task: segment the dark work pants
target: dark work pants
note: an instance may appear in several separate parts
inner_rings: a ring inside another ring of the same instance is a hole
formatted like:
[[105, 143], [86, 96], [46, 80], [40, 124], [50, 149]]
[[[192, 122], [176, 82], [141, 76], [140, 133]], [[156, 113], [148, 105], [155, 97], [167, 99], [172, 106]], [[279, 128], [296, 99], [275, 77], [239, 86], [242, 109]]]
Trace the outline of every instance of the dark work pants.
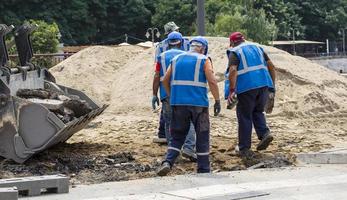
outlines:
[[[171, 133], [170, 130], [172, 114], [172, 111], [168, 97], [162, 101], [162, 105], [163, 115], [165, 122], [165, 133], [168, 145], [169, 146], [170, 146], [172, 139]], [[194, 127], [192, 123], [191, 122], [190, 128], [186, 137], [186, 139], [183, 146], [183, 150], [186, 152], [191, 153], [195, 153], [196, 135]]]
[[206, 107], [184, 106], [172, 106], [171, 132], [172, 140], [167, 152], [165, 161], [169, 162], [172, 167], [176, 159], [179, 155], [182, 147], [184, 143], [190, 127], [190, 123], [192, 122], [194, 126], [196, 133], [196, 151], [198, 168], [197, 171], [199, 173], [206, 173], [210, 172], [209, 151], [209, 140], [210, 126], [208, 108]]
[[254, 89], [237, 95], [238, 101], [236, 109], [237, 113], [238, 123], [239, 127], [238, 128], [238, 135], [239, 143], [238, 145], [240, 150], [251, 149], [251, 143], [252, 125], [254, 125], [255, 130], [259, 140], [261, 140], [266, 133], [269, 132], [269, 128], [267, 127], [264, 112], [264, 107], [266, 103], [268, 96], [268, 90], [267, 86], [262, 88]]
[[166, 138], [165, 133], [165, 121], [163, 115], [163, 109], [161, 109], [160, 118], [158, 132], [158, 138]]

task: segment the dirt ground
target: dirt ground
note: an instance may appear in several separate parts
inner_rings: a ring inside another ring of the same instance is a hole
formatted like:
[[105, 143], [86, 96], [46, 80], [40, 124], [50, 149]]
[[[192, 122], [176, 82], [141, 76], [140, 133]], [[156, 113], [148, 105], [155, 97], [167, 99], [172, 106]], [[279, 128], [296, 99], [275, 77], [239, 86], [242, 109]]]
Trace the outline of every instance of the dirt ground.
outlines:
[[[117, 48], [105, 47], [91, 47], [74, 55], [51, 70], [57, 79], [58, 83], [78, 89], [83, 91], [97, 101], [110, 105], [107, 110], [84, 129], [77, 133], [64, 144], [58, 145], [36, 155], [23, 164], [17, 164], [12, 161], [0, 158], [0, 178], [61, 173], [70, 176], [72, 184], [87, 184], [135, 179], [156, 176], [155, 172], [164, 157], [166, 150], [166, 145], [155, 144], [151, 141], [157, 132], [159, 115], [158, 110], [153, 112], [150, 104], [151, 94], [151, 84], [153, 72], [153, 49], [145, 49], [134, 46]], [[211, 116], [211, 163], [213, 172], [236, 170], [243, 170], [249, 168], [268, 168], [295, 165], [295, 153], [315, 151], [336, 147], [347, 147], [347, 79], [339, 76], [335, 73], [305, 59], [291, 55], [271, 47], [264, 47], [277, 68], [278, 76], [275, 108], [273, 114], [267, 115], [268, 124], [275, 138], [272, 145], [265, 151], [256, 152], [254, 159], [243, 160], [232, 153], [237, 142], [237, 125], [235, 110], [227, 110], [223, 101], [221, 115], [217, 117]], [[218, 79], [221, 93], [223, 88], [223, 74], [226, 64], [225, 52], [227, 42], [226, 38], [209, 38], [210, 46], [210, 52]], [[195, 173], [196, 164], [180, 157], [171, 175]], [[253, 133], [253, 148], [259, 141]]]
[[[62, 173], [71, 176], [71, 184], [87, 184], [135, 179], [156, 176], [155, 171], [164, 157], [166, 146], [152, 143], [152, 139], [157, 129], [157, 113], [148, 112], [148, 115], [128, 117], [130, 113], [117, 114], [106, 119], [97, 119], [84, 129], [76, 134], [65, 144], [54, 147], [35, 156], [22, 165], [8, 160], [0, 160], [1, 178], [24, 176]], [[347, 113], [343, 113], [335, 117], [329, 116], [321, 116], [317, 118], [302, 118], [299, 123], [295, 118], [288, 118], [268, 116], [268, 122], [275, 139], [267, 151], [257, 152], [254, 159], [243, 160], [232, 153], [237, 141], [237, 127], [233, 111], [229, 111], [218, 117], [211, 116], [211, 164], [214, 172], [236, 170], [243, 170], [253, 166], [259, 168], [281, 167], [295, 164], [295, 153], [302, 152], [317, 151], [335, 146], [347, 145], [347, 129], [346, 125]], [[196, 163], [180, 158], [171, 175], [195, 173]], [[254, 135], [253, 142], [253, 148], [258, 141]], [[328, 141], [340, 141], [333, 145]]]

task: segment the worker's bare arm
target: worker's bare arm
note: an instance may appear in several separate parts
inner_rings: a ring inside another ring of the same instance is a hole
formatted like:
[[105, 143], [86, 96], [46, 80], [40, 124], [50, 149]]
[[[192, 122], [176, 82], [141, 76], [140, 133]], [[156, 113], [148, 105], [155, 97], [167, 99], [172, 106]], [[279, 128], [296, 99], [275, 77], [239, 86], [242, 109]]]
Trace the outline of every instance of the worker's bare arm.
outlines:
[[235, 65], [230, 65], [229, 68], [229, 78], [228, 76], [230, 83], [229, 90], [235, 90], [237, 78], [237, 66]]
[[159, 90], [160, 80], [160, 76], [159, 72], [155, 72], [153, 80], [153, 96], [157, 96], [158, 90]]
[[276, 74], [275, 67], [271, 60], [269, 59], [267, 62], [269, 72], [272, 79], [274, 86], [275, 84], [276, 78]]
[[166, 92], [169, 97], [171, 93], [170, 92], [170, 83], [172, 71], [172, 67], [170, 66], [167, 71], [164, 77], [163, 82], [162, 82]]
[[215, 100], [220, 100], [218, 85], [217, 83], [218, 83], [214, 75], [212, 64], [210, 61], [211, 60], [207, 60], [204, 67], [205, 67], [205, 72], [206, 78], [208, 82], [211, 92]]

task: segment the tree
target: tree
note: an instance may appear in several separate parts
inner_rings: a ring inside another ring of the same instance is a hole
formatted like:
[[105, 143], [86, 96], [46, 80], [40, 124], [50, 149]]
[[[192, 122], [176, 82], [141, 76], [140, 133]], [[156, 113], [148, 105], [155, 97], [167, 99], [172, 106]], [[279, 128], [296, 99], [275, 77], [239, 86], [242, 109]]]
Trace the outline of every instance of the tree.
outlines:
[[277, 28], [273, 20], [266, 17], [264, 9], [254, 9], [254, 2], [251, 0], [208, 0], [206, 7], [207, 19], [209, 20], [208, 25], [207, 31], [208, 35], [227, 36], [232, 32], [239, 31], [246, 35], [248, 39], [257, 42], [265, 44], [272, 40], [276, 37], [277, 32]]
[[58, 50], [59, 39], [58, 37], [59, 33], [59, 29], [57, 24], [55, 23], [49, 24], [43, 21], [39, 20], [30, 20], [31, 25], [32, 24], [37, 24], [38, 28], [32, 33], [32, 42], [34, 53], [56, 53]]
[[164, 33], [163, 27], [168, 21], [173, 21], [179, 26], [181, 31], [183, 35], [192, 35], [192, 32], [194, 32], [194, 24], [196, 20], [196, 0], [169, 0], [171, 1], [163, 0], [158, 0], [154, 16], [152, 16], [152, 24], [156, 27], [160, 28]]
[[264, 10], [260, 9], [260, 10], [251, 9], [248, 13], [245, 18], [245, 22], [244, 22], [243, 26], [247, 31], [247, 35], [250, 39], [262, 44], [269, 44], [269, 41], [275, 40], [278, 29], [273, 21], [269, 21], [266, 17]]
[[296, 4], [290, 2], [286, 2], [283, 0], [256, 0], [254, 4], [254, 9], [264, 9], [267, 19], [274, 22], [278, 29], [278, 39], [285, 40], [289, 38], [288, 33], [289, 32], [291, 33], [293, 29], [300, 33], [297, 37], [298, 38], [302, 37], [303, 39], [305, 36], [305, 26], [302, 22], [302, 18], [296, 11], [298, 8]]
[[228, 37], [231, 32], [239, 31], [246, 35], [247, 35], [247, 31], [248, 30], [244, 29], [245, 19], [245, 17], [243, 16], [238, 12], [237, 12], [232, 15], [222, 14], [217, 16], [216, 21], [214, 28], [215, 34], [217, 36], [221, 36]]

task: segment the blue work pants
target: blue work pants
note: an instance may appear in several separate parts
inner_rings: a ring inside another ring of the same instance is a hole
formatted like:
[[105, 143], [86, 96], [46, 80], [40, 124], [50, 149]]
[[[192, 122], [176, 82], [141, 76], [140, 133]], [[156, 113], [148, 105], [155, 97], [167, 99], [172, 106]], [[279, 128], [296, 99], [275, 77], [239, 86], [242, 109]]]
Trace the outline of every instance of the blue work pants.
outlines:
[[165, 121], [163, 115], [163, 109], [161, 109], [160, 116], [159, 124], [158, 133], [158, 138], [164, 138], [166, 137], [165, 132]]

